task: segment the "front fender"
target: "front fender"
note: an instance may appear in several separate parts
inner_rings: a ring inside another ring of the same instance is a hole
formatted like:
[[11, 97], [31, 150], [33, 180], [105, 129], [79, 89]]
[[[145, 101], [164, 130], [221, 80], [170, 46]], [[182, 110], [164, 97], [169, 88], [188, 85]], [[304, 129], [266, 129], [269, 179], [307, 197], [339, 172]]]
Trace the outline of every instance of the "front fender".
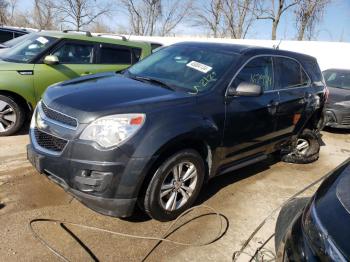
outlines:
[[177, 141], [189, 140], [205, 142], [207, 144], [212, 148], [219, 146], [222, 140], [222, 134], [217, 124], [211, 119], [196, 113], [184, 113], [179, 112], [179, 114], [156, 114], [146, 118], [146, 122], [148, 122], [143, 132], [141, 132], [131, 143], [127, 143], [122, 149], [127, 150], [134, 157], [141, 158], [155, 156], [164, 146]]

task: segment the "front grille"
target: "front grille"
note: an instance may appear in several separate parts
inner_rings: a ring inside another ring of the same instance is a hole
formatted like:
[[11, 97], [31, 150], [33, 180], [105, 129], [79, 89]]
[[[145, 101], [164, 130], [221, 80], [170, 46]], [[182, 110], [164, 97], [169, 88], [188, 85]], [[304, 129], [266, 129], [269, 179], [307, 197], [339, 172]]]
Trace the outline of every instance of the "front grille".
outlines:
[[349, 116], [345, 116], [342, 120], [341, 124], [344, 125], [350, 125], [350, 114]]
[[41, 107], [44, 113], [48, 118], [60, 123], [64, 124], [71, 127], [76, 128], [78, 125], [77, 120], [71, 117], [56, 111], [49, 108], [42, 102], [41, 105]]
[[41, 131], [39, 129], [35, 128], [34, 130], [34, 134], [36, 141], [37, 144], [41, 147], [45, 149], [59, 153], [60, 152], [62, 152], [68, 141], [51, 135]]

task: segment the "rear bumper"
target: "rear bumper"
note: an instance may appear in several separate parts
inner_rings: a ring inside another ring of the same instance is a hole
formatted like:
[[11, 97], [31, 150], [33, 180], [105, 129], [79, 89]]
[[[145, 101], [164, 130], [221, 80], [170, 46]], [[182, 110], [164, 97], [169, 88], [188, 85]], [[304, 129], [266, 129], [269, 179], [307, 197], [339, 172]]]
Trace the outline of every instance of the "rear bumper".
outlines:
[[350, 109], [345, 111], [343, 110], [336, 109], [330, 108], [326, 108], [325, 112], [326, 120], [326, 126], [337, 128], [348, 129], [350, 129]]
[[[82, 160], [53, 156], [38, 151], [31, 145], [27, 145], [27, 158], [40, 173], [45, 175], [51, 180], [62, 187], [66, 191], [70, 193], [86, 206], [102, 214], [117, 217], [125, 217], [130, 216], [133, 212], [137, 198], [132, 193], [128, 194], [125, 192], [133, 192], [137, 191], [138, 183], [126, 185], [123, 178], [128, 175], [127, 170], [129, 165], [136, 168], [132, 161], [125, 163], [111, 163]], [[136, 169], [135, 171], [141, 173], [141, 170]], [[121, 190], [127, 188], [129, 190]]]

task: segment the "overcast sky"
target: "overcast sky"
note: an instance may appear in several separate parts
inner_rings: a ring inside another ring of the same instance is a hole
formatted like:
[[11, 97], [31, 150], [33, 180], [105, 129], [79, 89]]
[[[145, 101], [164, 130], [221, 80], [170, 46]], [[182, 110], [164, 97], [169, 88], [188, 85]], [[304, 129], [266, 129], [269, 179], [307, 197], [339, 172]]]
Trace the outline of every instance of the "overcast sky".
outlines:
[[[332, 0], [332, 2], [327, 9], [322, 23], [317, 27], [317, 40], [324, 41], [341, 41], [339, 40], [350, 42], [350, 0]], [[277, 35], [277, 39], [295, 39], [296, 35], [294, 18], [292, 12], [287, 12], [283, 17], [279, 25]], [[253, 39], [271, 39], [271, 20], [260, 20], [255, 22], [248, 34], [246, 38]], [[117, 12], [110, 18], [103, 20], [113, 31], [121, 26], [124, 27], [127, 25], [128, 17], [122, 12]], [[180, 27], [176, 30], [176, 34], [182, 34], [190, 35], [192, 34], [199, 35], [203, 34], [200, 29], [187, 24]], [[24, 10], [28, 10], [32, 5], [32, 0], [20, 0], [18, 8]], [[106, 0], [96, 0], [96, 2], [103, 2]], [[117, 3], [114, 9], [118, 9]]]

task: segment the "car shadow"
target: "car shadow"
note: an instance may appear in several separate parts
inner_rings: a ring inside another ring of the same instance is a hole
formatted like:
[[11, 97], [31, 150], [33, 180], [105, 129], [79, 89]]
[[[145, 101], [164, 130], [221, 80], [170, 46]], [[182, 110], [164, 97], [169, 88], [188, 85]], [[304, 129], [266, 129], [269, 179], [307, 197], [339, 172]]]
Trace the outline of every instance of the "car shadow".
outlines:
[[325, 127], [323, 130], [323, 131], [334, 134], [350, 134], [350, 128], [348, 129], [333, 128], [331, 127]]
[[206, 201], [212, 197], [221, 190], [226, 187], [242, 180], [250, 177], [267, 170], [273, 165], [280, 161], [272, 156], [265, 160], [249, 166], [233, 171], [223, 175], [220, 175], [211, 179], [208, 183], [204, 185], [200, 194], [195, 204], [201, 204]]

